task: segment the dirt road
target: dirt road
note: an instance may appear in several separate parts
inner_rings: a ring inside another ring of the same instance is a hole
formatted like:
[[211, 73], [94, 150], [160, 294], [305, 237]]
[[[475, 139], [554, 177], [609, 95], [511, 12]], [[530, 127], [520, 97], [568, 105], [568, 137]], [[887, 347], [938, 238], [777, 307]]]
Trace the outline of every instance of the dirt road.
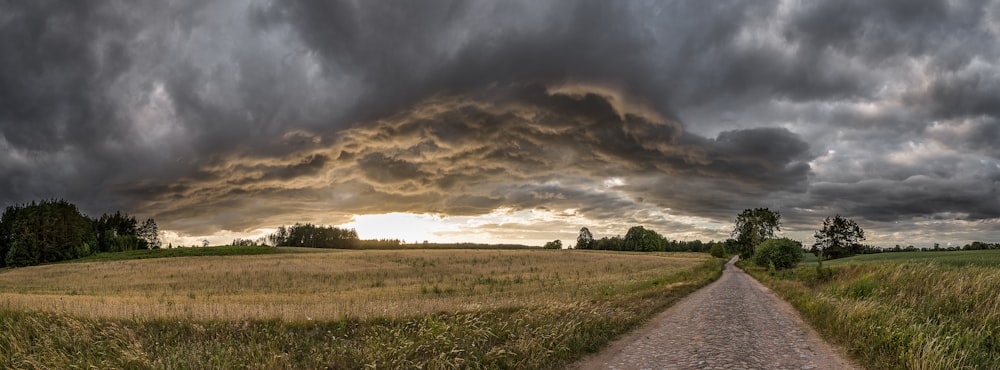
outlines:
[[718, 281], [692, 294], [655, 318], [644, 327], [618, 340], [603, 352], [587, 358], [571, 367], [578, 369], [852, 369], [856, 367], [822, 339], [802, 321], [792, 307], [737, 267], [733, 266], [731, 261]]

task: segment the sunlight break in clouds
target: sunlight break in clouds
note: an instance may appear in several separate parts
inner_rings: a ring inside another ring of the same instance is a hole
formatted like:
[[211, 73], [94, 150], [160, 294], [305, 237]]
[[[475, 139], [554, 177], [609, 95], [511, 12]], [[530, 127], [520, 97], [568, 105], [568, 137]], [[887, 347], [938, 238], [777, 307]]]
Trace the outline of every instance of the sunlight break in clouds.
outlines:
[[354, 215], [350, 222], [338, 226], [340, 227], [356, 229], [360, 238], [365, 239], [399, 239], [406, 243], [419, 243], [423, 241], [442, 241], [442, 233], [458, 231], [460, 229], [455, 225], [450, 225], [437, 216], [423, 214], [395, 213], [364, 215]]

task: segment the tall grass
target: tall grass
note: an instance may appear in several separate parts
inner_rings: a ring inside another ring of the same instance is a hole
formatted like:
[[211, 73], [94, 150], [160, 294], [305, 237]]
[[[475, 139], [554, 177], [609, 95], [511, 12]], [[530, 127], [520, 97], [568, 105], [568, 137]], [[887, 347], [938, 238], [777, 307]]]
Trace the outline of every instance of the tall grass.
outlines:
[[[563, 251], [427, 251], [345, 252], [164, 260], [49, 266], [0, 273], [0, 291], [8, 292], [0, 301], [0, 368], [308, 368], [551, 368], [563, 366], [638, 325], [683, 296], [719, 277], [722, 261], [702, 255], [643, 255], [619, 253], [578, 253]], [[140, 311], [136, 307], [157, 302], [164, 289], [151, 278], [165, 272], [163, 284], [189, 285], [170, 300], [223, 303], [220, 297], [204, 298], [211, 289], [197, 274], [229, 278], [227, 300], [256, 300], [265, 309], [206, 314], [211, 310], [193, 305], [188, 313]], [[101, 287], [58, 269], [85, 266], [84, 273], [99, 277], [123, 270], [143, 278]], [[324, 314], [325, 289], [348, 292], [357, 300]], [[78, 296], [98, 296], [110, 305], [77, 310], [54, 303]], [[21, 305], [16, 294], [37, 296], [35, 309]], [[303, 309], [281, 305], [282, 296], [307, 306]], [[239, 265], [257, 272], [244, 281]], [[76, 285], [76, 296], [64, 291]], [[277, 280], [288, 280], [286, 288]]]
[[133, 317], [198, 319], [337, 319], [341, 317], [396, 316], [514, 306], [544, 305], [553, 302], [564, 302], [626, 289], [632, 285], [661, 278], [664, 274], [697, 265], [709, 257], [703, 254], [677, 254], [667, 257], [641, 254], [530, 250], [517, 251], [423, 250], [399, 250], [395, 251], [326, 251], [304, 254], [285, 253], [250, 256], [210, 256], [194, 258], [135, 260], [41, 266], [11, 270], [0, 274], [0, 304], [12, 308], [63, 311], [89, 316], [110, 318]]
[[1000, 269], [993, 267], [971, 266], [962, 267], [933, 263], [887, 263], [883, 264], [847, 264], [834, 267], [831, 275], [817, 274], [816, 267], [801, 267], [794, 270], [772, 273], [760, 268], [746, 267], [749, 272], [795, 305], [817, 329], [848, 349], [852, 355], [870, 368], [887, 369], [1000, 369]]

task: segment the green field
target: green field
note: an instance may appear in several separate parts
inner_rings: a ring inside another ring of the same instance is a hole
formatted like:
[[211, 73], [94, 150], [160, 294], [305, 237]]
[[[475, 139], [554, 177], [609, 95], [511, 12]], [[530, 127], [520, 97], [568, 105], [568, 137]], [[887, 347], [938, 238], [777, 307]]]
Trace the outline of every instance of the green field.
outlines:
[[180, 257], [165, 257], [174, 250], [102, 255], [90, 261], [0, 270], [0, 368], [374, 368], [558, 368], [594, 351], [720, 275], [723, 261], [698, 253], [643, 253], [555, 250], [327, 250], [276, 249], [262, 254], [251, 254], [270, 249], [227, 248], [193, 248]]
[[[895, 252], [859, 255], [835, 260], [825, 261], [824, 265], [835, 266], [849, 264], [894, 263], [930, 263], [954, 266], [979, 266], [996, 267], [1000, 266], [1000, 250], [973, 250], [971, 251], [944, 251], [932, 252], [928, 251], [918, 252]], [[804, 262], [815, 263], [816, 257], [807, 253]]]
[[847, 348], [852, 356], [867, 367], [874, 369], [1000, 369], [1000, 250], [982, 251], [916, 252], [898, 252], [856, 256], [824, 262], [822, 271], [815, 262], [807, 262], [794, 269], [774, 272], [762, 267], [745, 266], [746, 270], [795, 306], [825, 337]]
[[261, 254], [286, 253], [298, 250], [299, 248], [244, 247], [238, 246], [214, 246], [212, 247], [196, 248], [192, 247], [161, 249], [150, 249], [111, 253], [100, 253], [77, 259], [63, 261], [60, 263], [74, 263], [104, 261], [115, 261], [158, 258], [183, 257], [218, 256], [256, 255]]

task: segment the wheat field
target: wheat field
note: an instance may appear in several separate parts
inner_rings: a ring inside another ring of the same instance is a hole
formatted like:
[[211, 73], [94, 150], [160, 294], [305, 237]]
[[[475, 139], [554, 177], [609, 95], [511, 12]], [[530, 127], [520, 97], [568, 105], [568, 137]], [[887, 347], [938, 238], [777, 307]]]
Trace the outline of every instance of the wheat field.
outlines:
[[239, 256], [191, 257], [50, 265], [10, 270], [0, 273], [0, 308], [11, 310], [35, 310], [67, 313], [97, 318], [178, 318], [198, 320], [268, 319], [297, 320], [336, 320], [344, 318], [398, 317], [441, 312], [455, 312], [508, 307], [550, 306], [628, 290], [644, 284], [650, 284], [668, 273], [694, 267], [709, 260], [706, 254], [637, 254], [582, 251], [515, 250], [407, 250], [373, 251], [318, 250], [313, 252]]

